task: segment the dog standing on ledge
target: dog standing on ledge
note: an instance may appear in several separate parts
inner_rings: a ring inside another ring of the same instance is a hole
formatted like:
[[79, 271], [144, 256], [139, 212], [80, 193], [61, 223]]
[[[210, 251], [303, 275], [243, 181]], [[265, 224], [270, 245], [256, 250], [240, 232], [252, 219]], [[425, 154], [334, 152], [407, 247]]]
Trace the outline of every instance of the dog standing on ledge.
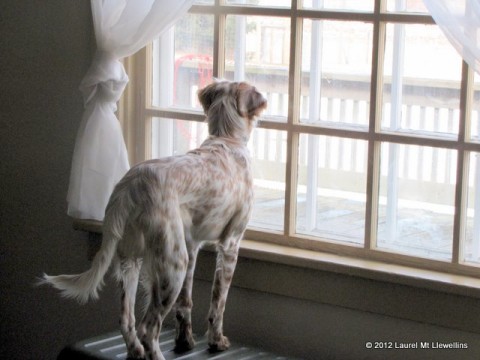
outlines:
[[[204, 241], [215, 241], [217, 245], [217, 262], [208, 317], [208, 340], [211, 351], [223, 351], [229, 347], [229, 341], [223, 334], [223, 315], [228, 291], [236, 264], [239, 246], [250, 216], [253, 202], [253, 186], [247, 142], [255, 123], [255, 119], [267, 105], [265, 98], [252, 86], [244, 82], [217, 81], [199, 91], [198, 96], [205, 113], [208, 124], [209, 136], [199, 148], [182, 155], [147, 161], [134, 166], [115, 187], [106, 209], [103, 227], [103, 243], [88, 271], [77, 275], [44, 276], [41, 282], [50, 284], [61, 291], [64, 296], [84, 303], [91, 298], [96, 298], [110, 264], [114, 262], [116, 279], [121, 283], [121, 331], [131, 358], [164, 359], [158, 344], [163, 319], [174, 306], [177, 321], [176, 352], [187, 351], [193, 347], [191, 316], [192, 303], [191, 296], [194, 269], [198, 251]], [[146, 296], [145, 314], [136, 331], [134, 308], [139, 279]]]

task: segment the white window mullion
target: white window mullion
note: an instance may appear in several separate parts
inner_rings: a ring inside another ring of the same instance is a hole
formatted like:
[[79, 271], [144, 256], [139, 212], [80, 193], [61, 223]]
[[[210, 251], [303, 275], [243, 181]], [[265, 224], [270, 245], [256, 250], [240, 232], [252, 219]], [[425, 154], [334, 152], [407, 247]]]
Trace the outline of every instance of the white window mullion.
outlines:
[[377, 239], [377, 230], [379, 199], [380, 175], [381, 171], [380, 153], [381, 143], [375, 140], [376, 135], [381, 126], [382, 102], [380, 95], [382, 91], [386, 25], [379, 20], [380, 15], [385, 2], [381, 0], [375, 0], [375, 18], [373, 34], [372, 59], [369, 113], [368, 152], [367, 182], [366, 189], [366, 208], [364, 245], [364, 249], [368, 252], [376, 247]]
[[[288, 100], [287, 133], [287, 150], [285, 178], [285, 201], [284, 224], [284, 235], [289, 238], [295, 235], [296, 231], [297, 196], [298, 172], [299, 134], [293, 131], [293, 127], [298, 121], [300, 103], [301, 83], [299, 78], [301, 74], [301, 67], [302, 33], [303, 19], [296, 17], [291, 17], [290, 21], [290, 49], [288, 89]], [[292, 0], [292, 9], [298, 9], [298, 0]]]
[[[455, 209], [454, 226], [452, 248], [452, 263], [457, 264], [465, 262], [466, 219], [468, 215], [468, 204], [470, 201], [468, 193], [471, 164], [476, 153], [464, 151], [460, 145], [457, 156], [456, 188], [455, 201]], [[471, 137], [471, 130], [472, 103], [474, 83], [473, 69], [464, 62], [462, 72], [462, 91], [459, 121], [460, 121], [458, 142], [462, 145], [466, 144], [466, 139]], [[473, 227], [472, 242], [473, 252], [472, 256], [475, 262], [479, 260], [478, 248], [480, 245], [480, 237], [478, 233], [474, 233], [480, 229], [480, 193], [476, 185], [480, 184], [480, 177], [478, 165], [480, 165], [480, 160], [477, 154], [474, 178], [475, 183], [475, 187], [473, 203], [474, 211]]]

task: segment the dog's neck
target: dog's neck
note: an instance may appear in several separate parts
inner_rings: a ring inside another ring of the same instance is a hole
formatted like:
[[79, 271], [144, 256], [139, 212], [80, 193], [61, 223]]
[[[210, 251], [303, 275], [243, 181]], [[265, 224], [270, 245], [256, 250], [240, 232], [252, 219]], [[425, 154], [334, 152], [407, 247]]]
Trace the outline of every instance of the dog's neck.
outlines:
[[209, 135], [205, 142], [207, 142], [211, 144], [213, 144], [218, 141], [218, 142], [226, 145], [231, 148], [233, 148], [246, 147], [249, 139], [249, 137], [237, 138], [236, 136], [235, 138], [231, 137], [221, 137], [214, 135]]
[[239, 156], [244, 159], [248, 162], [250, 159], [250, 153], [247, 147], [247, 143], [238, 138], [220, 137], [213, 135], [209, 135], [202, 143], [199, 148], [191, 150], [188, 153], [200, 155], [203, 153], [210, 153], [215, 151], [220, 150], [225, 153], [231, 153], [235, 158]]

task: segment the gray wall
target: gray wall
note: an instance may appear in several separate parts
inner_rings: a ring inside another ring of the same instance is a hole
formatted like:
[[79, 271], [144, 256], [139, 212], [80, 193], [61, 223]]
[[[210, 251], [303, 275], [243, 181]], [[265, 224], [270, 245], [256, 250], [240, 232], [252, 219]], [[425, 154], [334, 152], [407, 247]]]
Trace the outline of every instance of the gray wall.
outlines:
[[82, 113], [82, 101], [78, 86], [89, 65], [94, 47], [89, 0], [66, 1], [62, 0], [0, 0], [0, 142], [1, 146], [0, 179], [0, 359], [54, 359], [64, 344], [98, 333], [113, 329], [117, 324], [117, 302], [107, 295], [100, 302], [81, 307], [71, 301], [63, 301], [51, 289], [34, 287], [35, 278], [44, 272], [59, 273], [80, 271], [88, 268], [88, 234], [72, 230], [72, 222], [66, 215], [66, 198], [71, 160], [76, 133]]
[[[99, 301], [82, 306], [60, 299], [53, 289], [34, 287], [35, 278], [45, 271], [51, 274], [81, 272], [89, 266], [88, 256], [96, 242], [96, 238], [72, 229], [72, 222], [66, 215], [66, 195], [74, 141], [82, 112], [82, 102], [78, 86], [90, 63], [94, 48], [89, 0], [38, 0], [0, 0], [0, 142], [1, 146], [0, 181], [0, 359], [54, 359], [62, 347], [68, 343], [116, 329], [118, 321], [116, 292], [109, 281]], [[465, 359], [480, 358], [480, 347], [478, 302], [469, 298], [325, 272], [317, 272], [241, 258], [227, 307], [225, 325], [226, 333], [234, 340], [243, 341], [278, 351], [311, 359]], [[195, 308], [194, 313], [195, 331], [201, 335], [205, 330], [213, 260], [211, 253], [201, 255], [194, 293]], [[469, 349], [448, 351], [369, 351], [365, 349], [365, 341], [456, 341], [468, 343]], [[310, 289], [311, 299], [298, 300], [294, 294], [298, 282], [300, 289]], [[468, 331], [461, 331], [463, 318], [468, 325]], [[293, 288], [276, 292], [275, 287], [289, 287]], [[355, 308], [356, 299], [364, 308]], [[442, 319], [439, 323], [435, 321], [436, 314]], [[386, 310], [378, 313], [371, 309]]]

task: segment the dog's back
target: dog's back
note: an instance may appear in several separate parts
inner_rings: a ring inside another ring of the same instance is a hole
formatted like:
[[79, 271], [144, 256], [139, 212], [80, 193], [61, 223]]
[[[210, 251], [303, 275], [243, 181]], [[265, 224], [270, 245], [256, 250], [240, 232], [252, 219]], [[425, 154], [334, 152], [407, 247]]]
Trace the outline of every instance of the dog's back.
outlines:
[[108, 218], [109, 211], [114, 211], [115, 204], [130, 207], [127, 223], [134, 224], [145, 232], [151, 227], [161, 227], [162, 218], [171, 219], [174, 212], [179, 211], [185, 231], [190, 231], [191, 238], [196, 241], [218, 240], [233, 216], [242, 217], [237, 222], [239, 226], [246, 226], [251, 211], [253, 199], [251, 166], [248, 151], [245, 144], [223, 138], [209, 137], [199, 148], [182, 155], [147, 161], [132, 168], [114, 190], [106, 212]]

